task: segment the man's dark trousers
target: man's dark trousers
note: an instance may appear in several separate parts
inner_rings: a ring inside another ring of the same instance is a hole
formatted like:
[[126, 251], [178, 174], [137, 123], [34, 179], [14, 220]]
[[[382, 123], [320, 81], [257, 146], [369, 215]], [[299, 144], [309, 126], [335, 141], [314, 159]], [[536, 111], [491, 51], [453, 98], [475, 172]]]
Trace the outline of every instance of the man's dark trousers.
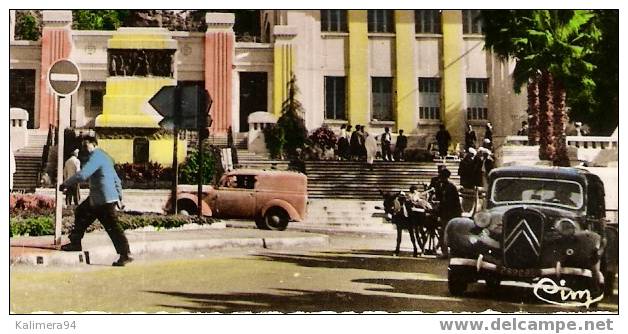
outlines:
[[386, 142], [382, 142], [382, 156], [384, 161], [392, 161], [393, 159], [391, 149], [391, 144]]
[[75, 244], [79, 244], [89, 226], [97, 219], [102, 224], [113, 243], [117, 253], [121, 255], [129, 255], [130, 251], [129, 244], [123, 229], [119, 223], [115, 209], [116, 203], [108, 203], [97, 206], [91, 206], [89, 196], [75, 209], [75, 221], [74, 226], [69, 236], [71, 243]]

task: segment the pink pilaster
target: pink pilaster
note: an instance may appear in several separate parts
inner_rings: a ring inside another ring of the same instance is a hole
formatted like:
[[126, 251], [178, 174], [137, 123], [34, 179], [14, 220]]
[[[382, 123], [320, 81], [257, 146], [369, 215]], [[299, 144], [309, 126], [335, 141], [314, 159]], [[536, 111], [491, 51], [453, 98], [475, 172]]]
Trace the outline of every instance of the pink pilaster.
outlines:
[[225, 134], [232, 123], [232, 92], [233, 82], [232, 78], [235, 41], [235, 36], [233, 30], [234, 18], [234, 14], [226, 13], [209, 13], [205, 15], [208, 27], [205, 38], [205, 87], [214, 101], [210, 110], [213, 121], [212, 130], [214, 134]]
[[55, 61], [69, 57], [72, 49], [71, 36], [71, 31], [72, 15], [71, 11], [43, 11], [43, 23], [41, 43], [41, 52], [40, 91], [39, 129], [47, 129], [52, 124], [56, 126], [57, 119], [56, 108], [56, 100], [54, 95], [48, 86], [47, 81], [48, 72], [50, 68]]

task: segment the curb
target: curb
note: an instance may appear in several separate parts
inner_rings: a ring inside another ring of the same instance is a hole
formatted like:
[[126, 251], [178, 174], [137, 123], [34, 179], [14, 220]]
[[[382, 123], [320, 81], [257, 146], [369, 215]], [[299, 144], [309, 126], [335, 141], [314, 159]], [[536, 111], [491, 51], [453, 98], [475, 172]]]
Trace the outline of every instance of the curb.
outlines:
[[[278, 238], [244, 238], [222, 239], [192, 240], [165, 240], [146, 242], [134, 242], [130, 245], [133, 256], [138, 257], [153, 254], [160, 254], [187, 251], [198, 251], [224, 249], [241, 249], [245, 248], [266, 249], [280, 249], [285, 247], [308, 246], [325, 246], [329, 244], [329, 237], [325, 235], [315, 235], [317, 236]], [[115, 251], [112, 245], [92, 247], [81, 252], [66, 252], [58, 251], [22, 254], [10, 258], [10, 265], [53, 266], [65, 266], [88, 265], [95, 262], [103, 262], [115, 255]]]

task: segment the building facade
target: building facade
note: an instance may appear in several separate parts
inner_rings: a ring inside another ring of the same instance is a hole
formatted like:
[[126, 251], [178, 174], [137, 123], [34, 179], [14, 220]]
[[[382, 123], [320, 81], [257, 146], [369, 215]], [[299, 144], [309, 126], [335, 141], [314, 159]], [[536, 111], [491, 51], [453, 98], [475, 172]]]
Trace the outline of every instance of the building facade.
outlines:
[[[214, 133], [226, 133], [230, 126], [235, 132], [248, 132], [247, 115], [259, 111], [268, 111], [278, 116], [287, 94], [287, 83], [295, 76], [307, 126], [310, 131], [325, 124], [335, 128], [343, 124], [366, 125], [367, 130], [378, 133], [388, 126], [395, 132], [400, 129], [417, 138], [429, 141], [440, 124], [444, 124], [457, 142], [461, 142], [467, 122], [477, 128], [479, 137], [483, 136], [482, 126], [488, 121], [493, 122], [495, 140], [514, 133], [526, 116], [525, 88], [521, 95], [515, 95], [512, 86], [513, 63], [502, 62], [485, 49], [477, 10], [261, 10], [261, 42], [236, 42], [233, 29], [234, 14], [207, 13], [207, 32], [167, 32], [176, 43], [173, 71], [174, 82], [201, 85], [209, 91], [214, 101], [211, 111]], [[108, 46], [115, 31], [79, 31], [71, 29], [71, 11], [44, 11], [44, 26], [41, 41], [11, 41], [10, 52], [11, 86], [11, 106], [29, 111], [29, 128], [43, 131], [56, 122], [55, 103], [45, 79], [48, 69], [57, 59], [70, 58], [78, 64], [83, 78], [82, 85], [72, 99], [70, 125], [78, 128], [98, 126], [96, 118], [102, 114], [107, 94], [110, 63]]]

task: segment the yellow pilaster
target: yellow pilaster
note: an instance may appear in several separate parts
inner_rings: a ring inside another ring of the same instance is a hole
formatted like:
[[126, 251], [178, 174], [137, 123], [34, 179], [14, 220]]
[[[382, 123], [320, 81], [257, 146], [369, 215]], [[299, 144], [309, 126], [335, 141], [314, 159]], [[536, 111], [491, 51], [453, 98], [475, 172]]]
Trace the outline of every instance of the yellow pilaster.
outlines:
[[395, 10], [395, 26], [396, 36], [395, 40], [396, 52], [395, 85], [395, 102], [394, 117], [397, 129], [403, 129], [409, 134], [415, 127], [417, 80], [415, 73], [414, 51], [415, 41], [414, 18], [414, 12], [409, 10]]
[[464, 79], [462, 61], [463, 40], [462, 29], [462, 14], [460, 10], [443, 10], [442, 15], [443, 49], [443, 100], [442, 113], [443, 121], [447, 129], [450, 133], [454, 142], [461, 142], [464, 135], [464, 124], [465, 114], [463, 109], [464, 87], [463, 83]]
[[363, 125], [368, 123], [370, 119], [369, 92], [369, 82], [368, 53], [369, 55], [368, 40], [367, 10], [348, 10], [348, 17], [349, 43], [347, 50], [348, 50], [348, 62], [349, 66], [348, 73], [348, 122], [353, 125], [359, 124]]
[[273, 87], [273, 113], [276, 117], [280, 117], [283, 102], [288, 98], [288, 84], [294, 71], [295, 57], [293, 46], [291, 41], [296, 35], [296, 29], [289, 26], [274, 26], [275, 41], [273, 57], [273, 70], [274, 74]]

